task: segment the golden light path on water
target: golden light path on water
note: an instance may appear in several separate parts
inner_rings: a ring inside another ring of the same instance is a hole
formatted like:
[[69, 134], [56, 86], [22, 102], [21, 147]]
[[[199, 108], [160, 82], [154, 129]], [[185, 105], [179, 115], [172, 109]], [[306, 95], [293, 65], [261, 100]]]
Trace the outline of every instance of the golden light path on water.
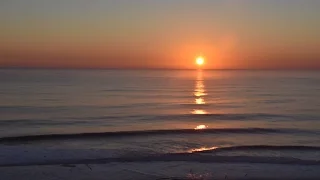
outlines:
[[205, 89], [203, 76], [203, 72], [200, 68], [197, 73], [197, 77], [196, 79], [194, 92], [195, 100], [194, 99], [195, 105], [199, 106], [199, 108], [196, 108], [191, 111], [191, 114], [207, 114], [208, 112], [200, 106], [206, 104], [205, 97], [207, 94]]
[[195, 114], [202, 115], [200, 114], [204, 115], [202, 114], [207, 114], [207, 112], [205, 110], [195, 109], [190, 113]]
[[[207, 94], [205, 89], [203, 75], [203, 71], [200, 69], [198, 69], [197, 75], [194, 92], [195, 100], [195, 105], [199, 107], [199, 108], [194, 109], [190, 112], [193, 114], [198, 115], [208, 114], [208, 113], [205, 109], [204, 110], [202, 105], [206, 104], [205, 97]], [[195, 127], [194, 130], [202, 130], [208, 128], [208, 126], [203, 124], [202, 124]], [[209, 148], [201, 147], [203, 148], [189, 150], [191, 151], [189, 152], [194, 152], [198, 151], [209, 150], [217, 147]]]
[[209, 126], [204, 125], [199, 125], [195, 128], [193, 129], [197, 130], [205, 129]]
[[188, 151], [189, 153], [200, 152], [211, 150], [218, 149], [218, 147], [202, 147], [198, 148], [195, 148]]
[[205, 103], [204, 99], [200, 97], [201, 98], [196, 98], [195, 100], [196, 104], [205, 104]]

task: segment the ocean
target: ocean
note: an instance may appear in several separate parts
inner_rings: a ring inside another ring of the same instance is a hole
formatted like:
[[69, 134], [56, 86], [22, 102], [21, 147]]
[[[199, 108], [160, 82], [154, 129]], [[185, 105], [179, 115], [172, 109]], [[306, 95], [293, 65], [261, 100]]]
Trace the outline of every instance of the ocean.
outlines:
[[[81, 70], [1, 69], [0, 74], [0, 167], [19, 166], [69, 164], [89, 164], [162, 162], [169, 164], [173, 162], [187, 162], [229, 164], [259, 165], [265, 169], [264, 165], [277, 166], [285, 166], [316, 178], [320, 177], [320, 71], [304, 71], [210, 70]], [[303, 167], [298, 170], [291, 167]]]

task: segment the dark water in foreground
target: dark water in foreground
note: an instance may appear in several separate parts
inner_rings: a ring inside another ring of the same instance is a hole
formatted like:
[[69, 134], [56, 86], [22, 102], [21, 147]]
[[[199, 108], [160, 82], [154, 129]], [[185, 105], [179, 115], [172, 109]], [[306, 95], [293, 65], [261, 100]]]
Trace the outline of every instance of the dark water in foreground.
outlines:
[[[147, 155], [149, 161], [167, 161], [182, 160], [189, 161], [266, 163], [285, 164], [320, 165], [320, 72], [310, 71], [205, 71], [198, 70], [182, 71], [170, 70], [166, 71], [158, 70], [6, 70], [0, 70], [0, 144], [1, 148], [0, 159], [2, 164], [37, 163], [71, 160], [92, 159], [116, 162], [123, 161], [143, 161]], [[206, 126], [204, 130], [194, 130], [199, 125]], [[22, 151], [33, 152], [25, 155], [21, 158]], [[194, 153], [188, 157], [183, 153]], [[15, 155], [20, 154], [20, 158]]]

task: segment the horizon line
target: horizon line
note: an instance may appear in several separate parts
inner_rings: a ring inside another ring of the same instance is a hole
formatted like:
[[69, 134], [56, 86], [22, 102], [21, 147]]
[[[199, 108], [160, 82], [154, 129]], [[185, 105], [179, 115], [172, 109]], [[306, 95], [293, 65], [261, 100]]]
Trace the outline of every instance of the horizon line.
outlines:
[[106, 67], [102, 68], [94, 67], [47, 67], [0, 67], [0, 70], [7, 70], [5, 69], [11, 70], [9, 69], [14, 70], [14, 69], [19, 70], [19, 69], [24, 70], [70, 70], [199, 70], [220, 71], [238, 71], [236, 70], [242, 71], [240, 70], [247, 71], [319, 71], [320, 69], [320, 68], [260, 68], [262, 69], [256, 68], [249, 68], [221, 69], [198, 68], [185, 68], [187, 69], [179, 68], [126, 68]]

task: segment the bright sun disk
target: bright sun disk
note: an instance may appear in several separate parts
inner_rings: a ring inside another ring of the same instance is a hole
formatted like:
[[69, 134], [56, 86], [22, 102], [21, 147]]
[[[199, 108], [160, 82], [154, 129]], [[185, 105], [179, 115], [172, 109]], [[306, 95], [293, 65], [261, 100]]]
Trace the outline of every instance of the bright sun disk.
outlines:
[[196, 64], [200, 66], [204, 64], [204, 58], [201, 56], [200, 56], [196, 58]]

